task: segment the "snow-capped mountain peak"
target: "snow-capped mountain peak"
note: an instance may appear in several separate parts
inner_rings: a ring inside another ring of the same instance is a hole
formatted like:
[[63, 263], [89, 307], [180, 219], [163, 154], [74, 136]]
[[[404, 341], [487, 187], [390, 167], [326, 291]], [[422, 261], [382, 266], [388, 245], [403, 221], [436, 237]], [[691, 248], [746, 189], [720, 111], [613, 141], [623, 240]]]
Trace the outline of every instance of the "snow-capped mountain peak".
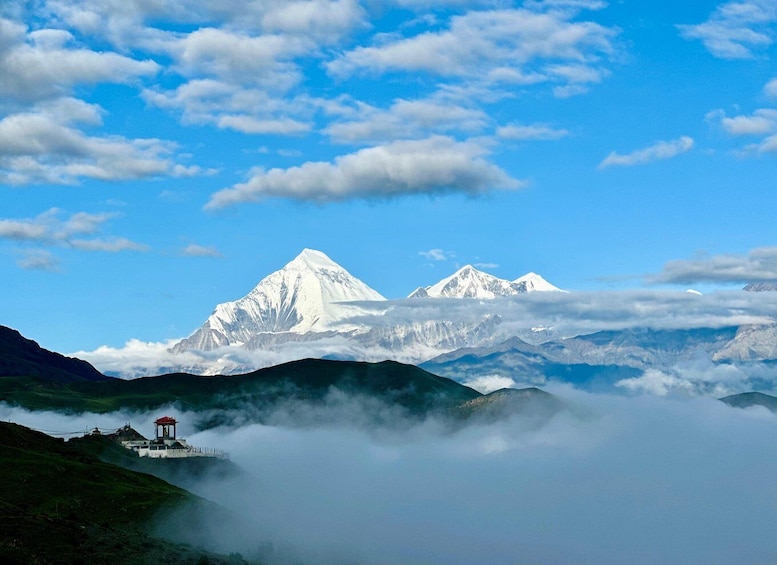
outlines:
[[297, 256], [282, 269], [302, 268], [306, 268], [312, 271], [335, 270], [339, 269], [344, 270], [343, 268], [331, 259], [323, 252], [307, 248], [304, 248]]
[[427, 296], [435, 298], [478, 298], [485, 299], [516, 294], [510, 282], [478, 270], [471, 265], [465, 265], [452, 275], [431, 286], [426, 288]]
[[561, 289], [548, 282], [540, 275], [533, 272], [530, 272], [511, 282], [518, 287], [519, 292], [548, 291], [561, 291]]
[[479, 270], [471, 265], [465, 265], [450, 276], [433, 285], [416, 289], [408, 298], [468, 298], [489, 299], [501, 296], [508, 296], [537, 291], [564, 291], [546, 281], [543, 277], [535, 273], [531, 272], [513, 281], [504, 280]]
[[322, 252], [305, 248], [297, 257], [282, 268], [266, 277], [246, 296], [235, 301], [219, 304], [200, 329], [174, 347], [175, 352], [193, 349], [209, 350], [226, 345], [239, 345], [248, 343], [260, 333], [283, 333], [304, 334], [310, 332], [324, 332], [336, 328], [342, 332], [351, 329], [340, 322], [359, 313], [358, 308], [344, 303], [359, 301], [384, 301], [384, 297], [348, 272]]

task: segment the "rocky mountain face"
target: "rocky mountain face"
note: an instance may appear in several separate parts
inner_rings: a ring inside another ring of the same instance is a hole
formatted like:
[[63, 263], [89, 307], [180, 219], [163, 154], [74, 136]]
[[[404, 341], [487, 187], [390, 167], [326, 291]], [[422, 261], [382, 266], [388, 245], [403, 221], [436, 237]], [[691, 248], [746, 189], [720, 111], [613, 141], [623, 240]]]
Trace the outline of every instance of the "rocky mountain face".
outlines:
[[743, 290], [751, 292], [764, 292], [777, 291], [777, 282], [773, 281], [765, 281], [763, 282], [751, 283], [745, 286]]
[[[744, 325], [739, 328], [732, 340], [714, 355], [714, 360], [721, 362], [747, 362], [761, 360], [777, 360], [777, 324], [755, 324], [753, 325]], [[777, 291], [777, 282], [759, 282], [746, 285], [742, 290], [750, 292], [772, 292]]]
[[514, 336], [494, 346], [462, 349], [439, 356], [420, 365], [431, 372], [461, 381], [475, 368], [483, 374], [520, 378], [526, 382], [543, 382], [547, 376], [560, 375], [564, 381], [575, 377], [589, 379], [606, 374], [618, 378], [632, 377], [647, 369], [668, 368], [690, 361], [699, 356], [709, 358], [727, 344], [735, 335], [738, 328], [674, 330], [653, 330], [641, 328], [617, 331], [605, 331], [532, 345]]

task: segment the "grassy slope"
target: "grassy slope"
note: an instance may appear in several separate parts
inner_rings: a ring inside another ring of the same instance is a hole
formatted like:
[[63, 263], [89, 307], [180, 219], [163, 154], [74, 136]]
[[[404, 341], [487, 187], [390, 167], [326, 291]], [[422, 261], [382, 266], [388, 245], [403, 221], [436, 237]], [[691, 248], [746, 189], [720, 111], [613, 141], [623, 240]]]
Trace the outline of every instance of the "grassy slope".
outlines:
[[411, 413], [420, 414], [437, 409], [444, 410], [451, 406], [480, 396], [476, 391], [447, 379], [433, 375], [419, 368], [394, 362], [368, 363], [306, 359], [264, 369], [244, 375], [224, 377], [201, 377], [185, 374], [173, 374], [125, 381], [117, 379], [95, 382], [54, 383], [22, 376], [0, 378], [0, 399], [32, 409], [54, 409], [102, 413], [122, 408], [150, 409], [176, 402], [189, 409], [230, 408], [238, 401], [263, 406], [287, 398], [320, 401], [333, 386], [345, 392], [370, 396], [404, 407]]
[[67, 443], [14, 424], [0, 422], [0, 563], [194, 563], [204, 559], [213, 563], [227, 563], [229, 559], [204, 553], [184, 546], [166, 542], [153, 536], [153, 521], [161, 515], [184, 511], [177, 516], [195, 517], [206, 511], [218, 511], [209, 503], [152, 476], [130, 471], [101, 461], [81, 445]]

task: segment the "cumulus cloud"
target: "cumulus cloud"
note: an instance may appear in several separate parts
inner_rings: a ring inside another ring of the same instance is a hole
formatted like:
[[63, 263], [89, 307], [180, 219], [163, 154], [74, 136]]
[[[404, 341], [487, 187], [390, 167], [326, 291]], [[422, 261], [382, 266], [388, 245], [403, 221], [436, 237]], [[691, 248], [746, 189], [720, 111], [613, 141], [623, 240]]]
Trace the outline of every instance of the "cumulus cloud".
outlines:
[[211, 76], [231, 84], [253, 84], [283, 91], [296, 84], [301, 77], [295, 65], [286, 61], [306, 52], [312, 48], [310, 42], [300, 37], [274, 34], [256, 35], [216, 28], [202, 28], [180, 38], [172, 38], [169, 44], [165, 45], [176, 61], [176, 69], [181, 75], [189, 77]]
[[745, 284], [752, 282], [773, 281], [777, 280], [777, 247], [755, 248], [744, 255], [731, 254], [710, 256], [704, 255], [694, 259], [676, 260], [666, 263], [659, 274], [652, 276], [649, 280], [656, 283], [687, 284], [702, 282], [712, 282]]
[[722, 110], [710, 112], [707, 117], [708, 120], [715, 120], [719, 119], [720, 124], [727, 133], [737, 136], [748, 135], [765, 135], [777, 131], [777, 109], [758, 109], [751, 115], [740, 115], [728, 118]]
[[454, 103], [448, 100], [433, 97], [422, 100], [396, 99], [388, 109], [381, 109], [362, 103], [358, 103], [347, 119], [337, 120], [325, 128], [324, 132], [339, 142], [367, 142], [374, 143], [404, 139], [426, 137], [430, 132], [469, 131], [477, 131], [483, 129], [488, 120], [487, 115], [481, 110]]
[[183, 255], [190, 257], [204, 257], [219, 258], [223, 257], [222, 255], [215, 246], [204, 246], [192, 243], [186, 246], [182, 251]]
[[232, 85], [223, 81], [210, 78], [191, 79], [173, 90], [147, 89], [142, 92], [142, 96], [146, 102], [157, 107], [179, 113], [184, 124], [212, 124], [222, 129], [229, 129], [249, 134], [267, 134], [294, 135], [304, 133], [311, 129], [310, 119], [313, 109], [310, 103], [304, 100], [288, 99], [272, 95], [260, 88]]
[[760, 153], [777, 153], [777, 135], [771, 135], [763, 140], [758, 144], [754, 147], [748, 149], [754, 150]]
[[[84, 251], [110, 252], [133, 251], [147, 251], [148, 247], [125, 238], [107, 238], [93, 237], [86, 239], [82, 236], [98, 234], [109, 220], [117, 216], [113, 213], [94, 214], [80, 211], [62, 220], [63, 211], [53, 208], [33, 218], [19, 219], [0, 219], [0, 240], [5, 239], [17, 244], [32, 243], [40, 245], [68, 247]], [[24, 252], [24, 257], [16, 263], [25, 270], [57, 270], [58, 262], [48, 250], [29, 250]]]
[[757, 142], [749, 144], [737, 151], [738, 155], [747, 156], [763, 153], [777, 152], [777, 110], [770, 108], [756, 109], [751, 115], [740, 115], [728, 117], [723, 110], [715, 110], [708, 113], [706, 117], [707, 121], [719, 124], [727, 134], [734, 136], [766, 136]]
[[[52, 1], [51, 10], [63, 21], [87, 36], [103, 38], [122, 51], [141, 50], [171, 60], [168, 71], [183, 77], [183, 82], [173, 89], [160, 84], [142, 91], [146, 103], [180, 113], [183, 123], [207, 123], [248, 134], [297, 134], [309, 131], [310, 102], [290, 101], [284, 96], [303, 79], [299, 59], [318, 55], [320, 49], [337, 41], [364, 24], [365, 12], [356, 0], [323, 0], [205, 3], [187, 0], [173, 4], [135, 1], [117, 3], [87, 0], [76, 5], [65, 1]], [[170, 31], [168, 23], [175, 26], [188, 25], [194, 30], [188, 32]]]
[[101, 108], [75, 99], [65, 98], [36, 106], [28, 111], [9, 114], [0, 120], [0, 181], [9, 184], [21, 185], [35, 183], [73, 184], [83, 177], [108, 181], [163, 176], [182, 176], [199, 173], [199, 169], [179, 165], [171, 157], [177, 147], [172, 143], [157, 139], [128, 139], [118, 136], [100, 137], [88, 135], [76, 126], [101, 124]]
[[770, 97], [777, 97], [777, 78], [771, 80], [765, 85], [764, 90], [765, 94]]
[[17, 260], [17, 265], [24, 270], [35, 270], [55, 272], [59, 270], [59, 262], [49, 251], [41, 249], [27, 250], [23, 252], [23, 256]]
[[501, 169], [485, 160], [483, 147], [474, 142], [459, 142], [447, 137], [435, 136], [424, 140], [412, 141], [399, 141], [380, 146], [363, 149], [355, 153], [339, 157], [333, 163], [321, 162], [309, 162], [297, 167], [256, 171], [249, 181], [214, 193], [205, 208], [214, 209], [243, 202], [255, 201], [272, 197], [327, 202], [359, 198], [386, 198], [416, 194], [431, 194], [451, 192], [478, 194], [497, 189], [509, 189], [521, 187], [521, 182], [511, 178]]
[[[393, 71], [424, 72], [444, 77], [523, 76], [539, 75], [535, 80], [589, 81], [601, 75], [600, 62], [614, 53], [613, 41], [618, 31], [589, 21], [577, 22], [571, 20], [575, 12], [553, 9], [545, 13], [523, 9], [472, 11], [451, 18], [448, 27], [442, 31], [426, 32], [409, 38], [390, 38], [377, 45], [353, 49], [327, 64], [328, 71], [336, 76], [348, 76], [362, 71], [380, 73]], [[559, 61], [572, 61], [580, 71], [574, 76], [553, 73], [552, 67], [559, 65]]]
[[182, 0], [175, 3], [139, 0], [118, 1], [86, 0], [76, 3], [65, 0], [52, 0], [49, 7], [62, 19], [83, 33], [103, 37], [121, 49], [139, 47], [150, 49], [169, 39], [171, 34], [151, 25], [173, 22], [182, 22], [202, 29], [215, 21], [223, 23], [225, 28], [247, 33], [281, 34], [311, 39], [324, 44], [331, 43], [363, 25], [364, 11], [356, 0], [275, 0], [248, 3], [232, 1], [216, 3], [193, 0]]
[[777, 8], [771, 0], [743, 0], [724, 3], [718, 6], [706, 22], [694, 25], [679, 25], [678, 28], [685, 39], [701, 40], [708, 51], [716, 57], [726, 59], [743, 59], [755, 57], [755, 52], [769, 47], [774, 42], [774, 27], [777, 22]]
[[602, 169], [612, 166], [631, 166], [648, 163], [658, 160], [662, 160], [669, 159], [686, 152], [692, 149], [694, 145], [693, 139], [687, 136], [682, 137], [671, 141], [660, 141], [649, 147], [626, 154], [620, 154], [614, 151], [607, 156], [599, 165], [598, 169]]
[[558, 129], [542, 123], [537, 123], [528, 125], [514, 124], [498, 127], [496, 133], [498, 137], [506, 139], [525, 140], [557, 140], [569, 135], [569, 131], [565, 129]]
[[0, 94], [6, 104], [12, 100], [23, 104], [68, 95], [76, 85], [105, 82], [125, 83], [144, 76], [155, 75], [161, 67], [152, 60], [138, 61], [118, 53], [94, 51], [70, 46], [73, 41], [73, 35], [65, 30], [53, 29], [43, 29], [31, 31], [24, 25], [5, 19], [0, 19], [0, 75], [4, 76], [0, 84]]

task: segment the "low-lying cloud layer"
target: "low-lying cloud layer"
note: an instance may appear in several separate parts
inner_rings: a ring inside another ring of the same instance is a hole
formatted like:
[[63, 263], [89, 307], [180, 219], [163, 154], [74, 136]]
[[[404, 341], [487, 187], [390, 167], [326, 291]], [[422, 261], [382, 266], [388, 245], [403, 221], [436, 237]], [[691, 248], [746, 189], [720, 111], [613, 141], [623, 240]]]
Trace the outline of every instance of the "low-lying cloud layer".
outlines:
[[763, 247], [750, 250], [746, 255], [727, 254], [723, 255], [703, 256], [692, 259], [668, 261], [660, 273], [652, 277], [652, 281], [657, 283], [692, 284], [702, 282], [735, 283], [744, 284], [754, 282], [770, 282], [777, 281], [777, 247]]
[[[769, 486], [777, 471], [777, 445], [773, 440], [777, 417], [763, 409], [739, 410], [709, 399], [679, 401], [648, 397], [630, 398], [588, 395], [561, 388], [557, 392], [572, 408], [537, 428], [518, 417], [489, 425], [472, 426], [451, 434], [430, 421], [407, 430], [374, 435], [342, 425], [303, 429], [255, 425], [188, 434], [190, 444], [224, 448], [249, 476], [233, 481], [205, 481], [194, 490], [229, 509], [238, 518], [232, 525], [210, 524], [203, 531], [189, 532], [192, 540], [224, 552], [238, 552], [271, 565], [302, 563], [314, 565], [345, 563], [371, 565], [449, 563], [619, 564], [624, 563], [765, 563], [777, 560], [777, 549], [772, 532], [777, 492]], [[82, 417], [72, 423], [50, 414], [26, 413], [4, 407], [0, 416], [43, 428], [124, 423], [125, 415]], [[132, 415], [133, 423], [150, 421], [151, 416]], [[193, 414], [174, 414], [186, 422]]]

